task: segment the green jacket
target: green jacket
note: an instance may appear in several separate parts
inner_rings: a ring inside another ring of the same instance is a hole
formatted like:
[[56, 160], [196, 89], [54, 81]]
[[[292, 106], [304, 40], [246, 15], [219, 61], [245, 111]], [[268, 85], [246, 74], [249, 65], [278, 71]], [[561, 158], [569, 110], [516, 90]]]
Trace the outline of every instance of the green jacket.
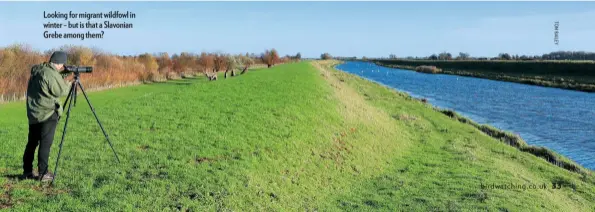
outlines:
[[46, 62], [41, 64], [33, 66], [31, 70], [31, 75], [28, 83], [27, 94], [27, 113], [29, 124], [34, 124], [46, 121], [56, 112], [60, 117], [62, 114], [62, 107], [58, 97], [67, 95], [70, 90], [68, 83], [63, 79], [68, 75], [64, 72], [60, 72], [50, 63]]

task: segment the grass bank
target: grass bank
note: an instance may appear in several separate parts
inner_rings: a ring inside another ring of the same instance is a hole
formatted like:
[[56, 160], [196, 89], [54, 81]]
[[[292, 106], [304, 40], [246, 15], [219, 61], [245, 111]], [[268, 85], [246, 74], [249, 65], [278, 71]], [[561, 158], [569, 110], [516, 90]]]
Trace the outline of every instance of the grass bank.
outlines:
[[491, 126], [479, 124], [451, 110], [447, 110], [436, 108], [434, 109], [462, 123], [468, 124], [478, 129], [484, 133], [513, 147], [514, 147], [523, 152], [526, 152], [542, 158], [551, 163], [564, 169], [581, 174], [583, 178], [589, 177], [592, 173], [587, 169], [581, 166], [575, 162], [553, 151], [546, 148], [527, 144], [522, 138], [517, 135], [503, 131]]
[[571, 62], [573, 61], [466, 61], [450, 60], [446, 61], [436, 60], [372, 60], [376, 64], [388, 67], [411, 70], [415, 70], [419, 66], [435, 66], [443, 70], [439, 73], [447, 74], [482, 78], [542, 86], [551, 87], [588, 92], [595, 92], [595, 62], [583, 61]]
[[[0, 207], [21, 211], [38, 209], [57, 210], [190, 210], [307, 211], [433, 210], [586, 211], [595, 209], [595, 182], [591, 174], [586, 177], [557, 167], [538, 157], [524, 153], [487, 135], [470, 125], [461, 123], [406, 95], [356, 76], [333, 70], [333, 61], [315, 61], [290, 64], [250, 72], [239, 77], [208, 82], [203, 78], [177, 80], [95, 92], [88, 94], [123, 163], [118, 166], [88, 108], [81, 104], [74, 108], [56, 188], [41, 186], [37, 182], [15, 178], [21, 171], [22, 150], [26, 142], [27, 126], [23, 102], [0, 104], [0, 147], [3, 152], [0, 162]], [[489, 189], [488, 185], [512, 184], [519, 185], [547, 185], [547, 189]], [[55, 161], [58, 145], [54, 145], [50, 160]], [[563, 185], [561, 189], [552, 189], [552, 183]]]

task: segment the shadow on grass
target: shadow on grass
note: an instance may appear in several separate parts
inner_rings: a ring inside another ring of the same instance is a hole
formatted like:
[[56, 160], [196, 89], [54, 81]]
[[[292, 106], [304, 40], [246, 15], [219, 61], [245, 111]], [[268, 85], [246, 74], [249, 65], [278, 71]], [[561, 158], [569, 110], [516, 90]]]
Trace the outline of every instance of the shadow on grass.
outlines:
[[15, 196], [15, 191], [25, 189], [29, 189], [40, 194], [47, 196], [68, 193], [69, 191], [65, 189], [56, 189], [52, 186], [46, 183], [40, 183], [28, 184], [24, 185], [17, 182], [19, 181], [28, 180], [40, 182], [36, 179], [30, 178], [23, 178], [22, 175], [12, 174], [7, 174], [2, 176], [10, 181], [0, 185], [1, 190], [0, 191], [0, 210], [6, 209], [10, 209], [17, 203], [22, 203], [22, 197], [18, 195]]
[[25, 180], [22, 175], [18, 174], [6, 174], [8, 175], [3, 175], [4, 178], [6, 178], [11, 181], [16, 181]]
[[189, 85], [193, 84], [192, 82], [184, 81], [172, 81], [170, 82], [166, 82], [166, 84], [170, 84], [181, 85]]
[[190, 85], [195, 83], [199, 81], [200, 78], [198, 77], [194, 77], [190, 78], [176, 79], [159, 82], [153, 82], [154, 84], [167, 85]]

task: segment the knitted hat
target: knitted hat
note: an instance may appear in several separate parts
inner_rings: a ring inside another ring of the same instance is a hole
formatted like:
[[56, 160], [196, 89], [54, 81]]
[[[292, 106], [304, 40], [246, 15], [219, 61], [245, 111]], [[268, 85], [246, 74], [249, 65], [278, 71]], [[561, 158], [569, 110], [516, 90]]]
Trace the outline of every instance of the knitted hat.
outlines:
[[50, 62], [51, 62], [55, 64], [65, 64], [67, 60], [67, 54], [63, 51], [56, 51], [51, 55], [49, 63]]

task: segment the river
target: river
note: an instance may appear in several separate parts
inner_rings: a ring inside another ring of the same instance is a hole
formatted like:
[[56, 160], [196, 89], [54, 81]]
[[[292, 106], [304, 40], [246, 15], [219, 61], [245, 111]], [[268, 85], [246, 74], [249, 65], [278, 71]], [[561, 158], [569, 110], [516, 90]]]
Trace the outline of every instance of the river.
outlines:
[[348, 61], [335, 67], [340, 70], [351, 73], [407, 93], [414, 97], [425, 98], [432, 104], [440, 108], [451, 109], [479, 123], [492, 125], [500, 129], [520, 135], [528, 144], [546, 147], [563, 155], [590, 169], [595, 171], [595, 94], [582, 92], [484, 79], [452, 75], [419, 73], [414, 71], [383, 67], [369, 62], [353, 62]]

